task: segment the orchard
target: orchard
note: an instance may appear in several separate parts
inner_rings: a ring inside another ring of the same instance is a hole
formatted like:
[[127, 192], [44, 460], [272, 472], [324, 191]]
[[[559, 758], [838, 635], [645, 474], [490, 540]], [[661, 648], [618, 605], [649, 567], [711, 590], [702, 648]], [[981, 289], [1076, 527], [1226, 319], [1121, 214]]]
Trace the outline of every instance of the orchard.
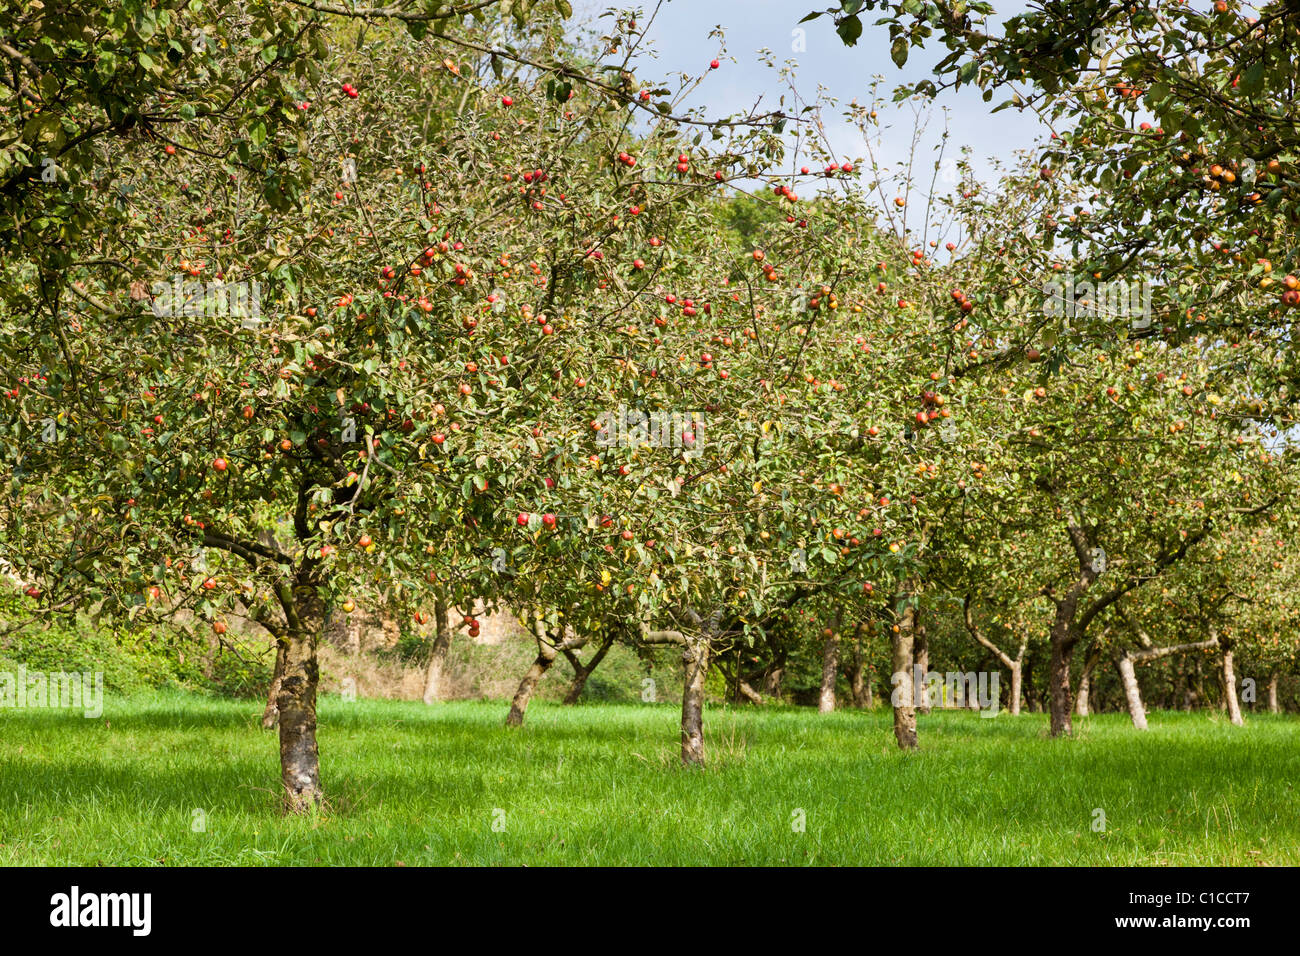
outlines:
[[[0, 470], [0, 670], [63, 671], [62, 661], [145, 661], [178, 706], [253, 714], [251, 754], [278, 752], [279, 782], [241, 763], [238, 786], [276, 793], [253, 817], [346, 818], [370, 784], [344, 733], [389, 738], [390, 707], [431, 728], [400, 739], [411, 763], [376, 774], [432, 781], [452, 772], [451, 725], [485, 781], [567, 734], [694, 799], [746, 760], [869, 761], [887, 781], [920, 761], [1015, 746], [1018, 761], [1068, 776], [1094, 747], [1278, 748], [1293, 763], [1300, 680], [1297, 562], [1297, 162], [1290, 59], [1300, 15], [1287, 4], [1059, 4], [993, 23], [986, 4], [844, 2], [802, 20], [810, 42], [854, 46], [880, 33], [898, 67], [941, 48], [945, 59], [889, 102], [879, 80], [849, 102], [789, 95], [733, 113], [697, 104], [742, 58], [721, 39], [690, 73], [668, 78], [649, 50], [655, 13], [611, 10], [583, 25], [566, 0], [378, 6], [271, 0], [235, 4], [124, 2], [5, 9], [0, 19]], [[963, 159], [953, 182], [892, 155], [885, 125], [916, 123], [930, 97], [971, 88], [1044, 124], [1035, 148], [982, 180]], [[1161, 860], [1142, 838], [1125, 851], [1041, 849], [1029, 862]], [[128, 726], [146, 694], [109, 674], [109, 717]], [[356, 697], [365, 668], [413, 674], [404, 690]], [[1293, 790], [1248, 807], [1245, 830], [1296, 810]], [[1238, 864], [1249, 851], [1227, 833], [1194, 861]], [[1294, 842], [1277, 841], [1262, 862], [1297, 863]], [[381, 652], [361, 646], [367, 620], [388, 636]]]

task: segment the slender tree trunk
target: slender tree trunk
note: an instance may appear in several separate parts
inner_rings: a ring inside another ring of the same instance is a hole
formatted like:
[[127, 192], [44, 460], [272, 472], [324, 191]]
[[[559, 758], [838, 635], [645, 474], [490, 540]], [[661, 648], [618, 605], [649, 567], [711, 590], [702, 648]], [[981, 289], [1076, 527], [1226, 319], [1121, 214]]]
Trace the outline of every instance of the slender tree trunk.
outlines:
[[538, 648], [538, 654], [521, 680], [506, 719], [506, 725], [512, 727], [522, 726], [529, 702], [539, 683], [554, 662], [558, 653], [555, 645], [547, 639], [544, 623], [539, 619], [534, 619], [534, 631]]
[[913, 649], [915, 666], [921, 675], [921, 697], [913, 702], [919, 714], [930, 714], [932, 705], [929, 689], [929, 651], [926, 627], [920, 621], [920, 614], [918, 609], [914, 614], [913, 628], [914, 634], [914, 645]]
[[290, 591], [286, 584], [281, 586], [281, 600], [288, 618], [283, 676], [277, 696], [282, 782], [290, 811], [300, 812], [320, 803], [323, 797], [320, 781], [317, 731], [317, 694], [319, 674], [317, 659], [317, 641], [324, 622], [324, 605], [315, 584], [301, 582]]
[[757, 705], [763, 704], [764, 700], [761, 694], [756, 690], [745, 680], [742, 679], [737, 682], [737, 687], [741, 698]]
[[279, 714], [277, 701], [283, 679], [285, 665], [286, 649], [285, 642], [277, 638], [273, 677], [268, 694], [267, 700], [262, 719], [262, 727], [269, 730], [277, 726]]
[[857, 709], [869, 708], [871, 704], [871, 689], [865, 678], [865, 665], [861, 646], [862, 636], [866, 627], [865, 622], [859, 622], [855, 627], [853, 648], [849, 658], [847, 669], [853, 706]]
[[835, 623], [828, 629], [829, 633], [824, 637], [823, 648], [822, 676], [820, 688], [818, 709], [820, 714], [834, 711], [836, 704], [835, 687], [838, 675], [839, 655], [839, 634], [838, 630], [839, 616], [837, 613]]
[[1278, 687], [1279, 679], [1277, 673], [1270, 674], [1268, 685], [1268, 706], [1269, 712], [1275, 714], [1280, 713], [1278, 694]]
[[1033, 658], [1029, 657], [1022, 663], [1023, 679], [1023, 688], [1027, 708], [1030, 713], [1037, 713], [1041, 711], [1038, 688], [1035, 683], [1034, 676]]
[[967, 629], [976, 642], [991, 652], [999, 662], [1010, 671], [1011, 681], [1009, 693], [1009, 710], [1013, 716], [1019, 716], [1021, 708], [1021, 691], [1022, 679], [1028, 646], [1028, 637], [1022, 637], [1017, 656], [1012, 658], [989, 639], [978, 626], [973, 611], [973, 600], [971, 595], [967, 595], [963, 602], [963, 616]]
[[574, 670], [574, 677], [569, 690], [563, 700], [564, 705], [571, 705], [576, 704], [583, 692], [589, 677], [602, 661], [612, 645], [613, 641], [612, 636], [605, 639], [587, 664], [583, 665], [575, 652], [566, 650], [565, 655]]
[[1224, 690], [1224, 697], [1228, 714], [1231, 722], [1238, 727], [1244, 724], [1237, 694], [1232, 645], [1225, 643], [1222, 658], [1222, 675]]
[[1011, 716], [1018, 716], [1021, 712], [1022, 678], [1023, 661], [1017, 658], [1010, 666], [1009, 709]]
[[711, 635], [707, 630], [703, 635], [689, 637], [683, 649], [684, 683], [681, 723], [681, 759], [684, 766], [704, 766], [705, 754], [703, 734], [703, 710], [706, 680], [711, 647]]
[[898, 595], [895, 600], [896, 609], [901, 606], [901, 611], [896, 612], [898, 631], [892, 635], [892, 659], [893, 673], [891, 679], [894, 688], [892, 694], [894, 734], [899, 748], [905, 750], [916, 749], [918, 745], [913, 671], [916, 610], [912, 602], [915, 598], [915, 590], [910, 588], [908, 593]]
[[435, 625], [436, 631], [426, 675], [423, 701], [427, 706], [443, 698], [443, 675], [453, 633], [449, 620], [449, 610], [445, 601], [438, 597], [435, 602]]
[[1137, 678], [1133, 660], [1126, 650], [1115, 658], [1128, 709], [1134, 727], [1139, 730], [1148, 730], [1145, 708], [1141, 696], [1140, 686]]
[[1075, 704], [1075, 713], [1079, 716], [1089, 716], [1091, 677], [1101, 657], [1101, 650], [1099, 642], [1094, 642], [1089, 649], [1080, 678]]

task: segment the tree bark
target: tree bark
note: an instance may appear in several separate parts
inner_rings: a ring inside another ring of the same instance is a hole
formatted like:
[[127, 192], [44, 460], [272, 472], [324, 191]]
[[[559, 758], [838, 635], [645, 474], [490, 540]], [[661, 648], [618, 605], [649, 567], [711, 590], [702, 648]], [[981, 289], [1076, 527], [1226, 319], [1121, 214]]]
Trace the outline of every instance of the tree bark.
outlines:
[[1134, 727], [1139, 730], [1148, 730], [1148, 724], [1134, 665], [1133, 660], [1128, 651], [1124, 651], [1116, 657], [1116, 662], [1125, 696], [1127, 707]]
[[1024, 661], [1022, 665], [1023, 681], [1023, 690], [1026, 700], [1027, 709], [1031, 713], [1039, 713], [1042, 709], [1040, 699], [1040, 693], [1034, 679], [1034, 662], [1032, 656]]
[[859, 622], [855, 627], [853, 648], [847, 666], [853, 706], [857, 709], [870, 709], [873, 703], [870, 683], [865, 678], [866, 668], [861, 646], [862, 636], [866, 629], [866, 622]]
[[1019, 716], [1021, 712], [1022, 680], [1022, 667], [1024, 662], [1020, 659], [1015, 659], [1010, 666], [1009, 711], [1012, 716]]
[[1224, 697], [1230, 721], [1237, 726], [1243, 726], [1244, 723], [1237, 694], [1232, 645], [1225, 640], [1222, 657], [1222, 675], [1224, 690]]
[[320, 803], [323, 797], [320, 781], [318, 744], [316, 739], [318, 682], [317, 641], [324, 623], [324, 605], [315, 584], [301, 581], [290, 591], [287, 585], [281, 585], [279, 592], [287, 618], [284, 669], [277, 697], [282, 778], [288, 809], [301, 812]]
[[1269, 712], [1275, 714], [1280, 713], [1278, 694], [1278, 690], [1279, 678], [1277, 672], [1270, 675], [1268, 686], [1268, 706]]
[[896, 596], [895, 602], [897, 630], [892, 637], [892, 684], [893, 724], [896, 741], [900, 749], [910, 750], [918, 747], [913, 671], [916, 611], [914, 604], [916, 590], [910, 589], [905, 593]]
[[1072, 735], [1070, 676], [1070, 664], [1074, 645], [1077, 638], [1071, 633], [1072, 629], [1065, 623], [1058, 627], [1054, 625], [1051, 640], [1051, 654], [1049, 660], [1049, 691], [1050, 733], [1052, 737], [1068, 736]]
[[1094, 642], [1089, 649], [1080, 678], [1075, 704], [1075, 713], [1079, 716], [1088, 716], [1090, 712], [1090, 694], [1092, 674], [1101, 658], [1100, 642]]
[[286, 651], [284, 642], [276, 637], [276, 650], [272, 681], [269, 690], [266, 704], [262, 718], [262, 727], [269, 730], [277, 725], [279, 717], [277, 701], [283, 679]]
[[608, 652], [613, 643], [613, 637], [608, 635], [589, 662], [584, 666], [575, 651], [566, 650], [564, 655], [574, 669], [574, 677], [569, 690], [563, 700], [564, 705], [573, 705], [578, 701], [592, 672], [598, 667]]
[[512, 701], [511, 707], [506, 719], [506, 726], [515, 727], [522, 725], [530, 699], [540, 681], [553, 664], [558, 654], [555, 644], [547, 639], [544, 621], [539, 618], [534, 618], [534, 632], [538, 648], [538, 654], [523, 677]]
[[[917, 712], [921, 714], [930, 714], [932, 707], [932, 703], [929, 688], [929, 650], [926, 627], [921, 621], [919, 609], [914, 612], [913, 626], [914, 638], [913, 648], [914, 666], [920, 672], [922, 693], [919, 699], [914, 701]], [[914, 695], [917, 690], [914, 685]]]
[[1188, 710], [1196, 710], [1205, 699], [1205, 672], [1201, 667], [1201, 657], [1196, 656], [1196, 665], [1187, 681]]
[[841, 616], [837, 613], [834, 621], [823, 641], [822, 670], [818, 709], [819, 713], [828, 713], [834, 711], [836, 703], [835, 687], [838, 675], [839, 657], [839, 636], [838, 627]]
[[422, 700], [427, 706], [442, 699], [444, 691], [443, 686], [443, 675], [453, 633], [449, 620], [449, 609], [444, 599], [439, 598], [435, 599], [435, 625], [436, 631], [426, 675], [425, 687]]
[[681, 760], [684, 766], [704, 766], [705, 754], [703, 734], [703, 711], [705, 688], [711, 646], [710, 633], [689, 637], [683, 649], [684, 683], [681, 723]]

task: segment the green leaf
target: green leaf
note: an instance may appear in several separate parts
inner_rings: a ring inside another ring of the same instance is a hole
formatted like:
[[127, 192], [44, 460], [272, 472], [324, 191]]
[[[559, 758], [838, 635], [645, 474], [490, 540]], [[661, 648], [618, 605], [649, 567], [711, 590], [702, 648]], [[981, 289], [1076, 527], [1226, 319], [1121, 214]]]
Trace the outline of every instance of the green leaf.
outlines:
[[1257, 92], [1261, 89], [1265, 66], [1264, 61], [1257, 61], [1248, 68], [1242, 76], [1239, 84], [1242, 92], [1248, 94]]
[[863, 32], [863, 25], [861, 19], [855, 15], [843, 18], [838, 24], [836, 30], [845, 45], [854, 46]]
[[902, 68], [907, 62], [909, 50], [907, 41], [904, 37], [900, 37], [892, 43], [890, 51], [891, 58], [897, 67]]

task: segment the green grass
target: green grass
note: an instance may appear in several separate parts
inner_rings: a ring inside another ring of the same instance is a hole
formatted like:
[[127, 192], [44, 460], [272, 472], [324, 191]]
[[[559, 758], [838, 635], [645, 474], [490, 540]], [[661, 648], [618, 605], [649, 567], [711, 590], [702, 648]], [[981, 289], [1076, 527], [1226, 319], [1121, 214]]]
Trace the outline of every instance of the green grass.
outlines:
[[[674, 705], [533, 705], [522, 732], [503, 728], [505, 704], [322, 700], [320, 744], [329, 806], [315, 818], [290, 819], [278, 812], [276, 737], [257, 726], [258, 704], [170, 692], [108, 699], [98, 721], [59, 711], [0, 710], [0, 864], [142, 865], [435, 864], [955, 864], [1247, 865], [1300, 863], [1300, 755], [1295, 718], [1252, 715], [1243, 729], [1206, 714], [1152, 713], [1149, 733], [1134, 732], [1123, 714], [1079, 720], [1074, 740], [1049, 740], [1043, 715], [982, 719], [963, 711], [921, 717], [922, 751], [905, 755], [893, 749], [889, 713], [709, 707], [705, 715], [710, 768], [692, 773], [677, 766], [677, 713]], [[191, 830], [195, 808], [207, 814], [206, 832]], [[1105, 832], [1093, 831], [1095, 808], [1105, 812]], [[792, 828], [797, 809], [805, 814], [805, 832]], [[505, 829], [492, 829], [497, 809]]]

